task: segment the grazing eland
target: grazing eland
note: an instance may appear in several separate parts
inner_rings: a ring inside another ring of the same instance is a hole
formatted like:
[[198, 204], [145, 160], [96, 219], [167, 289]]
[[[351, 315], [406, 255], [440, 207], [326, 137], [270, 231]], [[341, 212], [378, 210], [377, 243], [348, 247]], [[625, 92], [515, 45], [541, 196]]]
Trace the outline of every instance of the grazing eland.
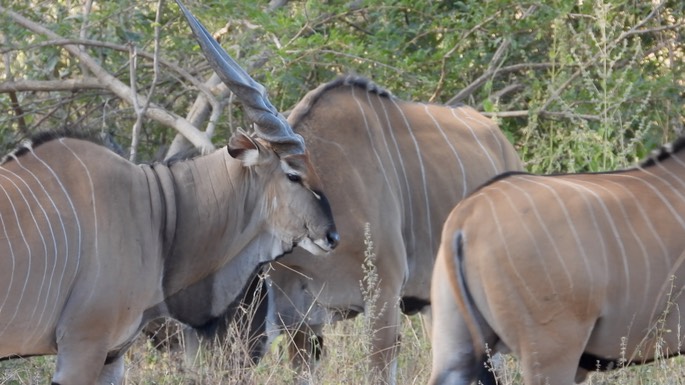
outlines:
[[[464, 106], [454, 107], [403, 101], [366, 79], [354, 76], [344, 76], [311, 90], [294, 108], [287, 119], [295, 132], [304, 136], [311, 157], [329, 197], [338, 228], [346, 235], [329, 259], [312, 262], [310, 254], [295, 250], [267, 268], [269, 293], [275, 305], [277, 323], [267, 322], [269, 330], [287, 330], [291, 363], [300, 373], [302, 382], [308, 382], [307, 371], [319, 358], [323, 341], [322, 328], [326, 323], [351, 317], [367, 310], [360, 284], [364, 277], [365, 239], [364, 231], [367, 223], [373, 243], [379, 280], [378, 309], [384, 309], [373, 321], [374, 336], [372, 362], [376, 377], [380, 382], [394, 383], [394, 372], [400, 328], [400, 311], [410, 314], [428, 312], [430, 284], [433, 262], [439, 241], [436, 234], [453, 206], [478, 186], [501, 172], [523, 169], [516, 152], [494, 122], [471, 108]], [[336, 164], [336, 169], [323, 170], [317, 164]], [[212, 302], [211, 308], [220, 308], [217, 302]], [[256, 319], [264, 331], [263, 319]]]
[[325, 254], [336, 246], [338, 238], [331, 211], [301, 137], [295, 134], [266, 98], [264, 88], [247, 75], [218, 45], [199, 22], [179, 3], [213, 68], [242, 101], [249, 117], [258, 124], [255, 137], [240, 131], [231, 136], [228, 147], [195, 159], [171, 164], [135, 165], [103, 147], [86, 141], [64, 138], [27, 142], [0, 163], [0, 357], [9, 358], [36, 355], [57, 354], [57, 367], [51, 383], [65, 385], [120, 384], [123, 378], [123, 354], [147, 321], [174, 310], [165, 300], [229, 264], [255, 267], [301, 245], [315, 254]]
[[518, 173], [504, 175], [483, 187], [455, 207], [445, 224], [434, 270], [431, 299], [433, 306], [433, 362], [431, 384], [469, 384], [479, 372], [484, 383], [495, 384], [492, 373], [483, 370], [487, 346], [493, 353], [511, 351], [520, 359], [525, 384], [569, 384], [583, 381], [589, 372], [630, 364], [639, 364], [681, 353], [683, 339], [679, 332], [685, 309], [685, 297], [681, 295], [685, 280], [685, 138], [680, 138], [634, 168], [612, 172], [542, 176]]

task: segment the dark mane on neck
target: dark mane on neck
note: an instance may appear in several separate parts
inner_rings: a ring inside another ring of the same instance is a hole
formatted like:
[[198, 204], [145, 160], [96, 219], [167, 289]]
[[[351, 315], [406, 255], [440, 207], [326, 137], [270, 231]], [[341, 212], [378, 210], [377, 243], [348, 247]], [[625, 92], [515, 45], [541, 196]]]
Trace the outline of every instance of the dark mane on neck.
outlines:
[[32, 149], [51, 141], [59, 138], [64, 136], [55, 132], [49, 131], [41, 132], [31, 137], [31, 138], [22, 140], [15, 148], [15, 149], [8, 154], [4, 156], [0, 162], [0, 164], [4, 164], [27, 153]]
[[290, 114], [288, 120], [293, 127], [309, 114], [314, 105], [318, 102], [325, 93], [334, 89], [342, 87], [356, 87], [370, 93], [389, 98], [394, 98], [391, 92], [379, 86], [370, 80], [364, 77], [353, 75], [345, 75], [337, 78], [332, 81], [323, 84], [308, 92], [300, 102], [299, 101]]
[[[104, 145], [103, 140], [97, 138], [94, 134], [72, 131], [65, 132], [53, 131], [49, 130], [37, 133], [29, 138], [23, 140], [9, 153], [0, 159], [0, 164], [4, 164], [13, 160], [46, 143], [62, 138], [71, 138], [87, 140], [97, 144]], [[109, 146], [104, 146], [113, 150], [115, 150]]]
[[685, 149], [685, 136], [681, 136], [674, 141], [666, 144], [657, 150], [653, 151], [651, 155], [640, 163], [640, 167], [645, 168], [650, 167], [669, 158], [673, 155]]

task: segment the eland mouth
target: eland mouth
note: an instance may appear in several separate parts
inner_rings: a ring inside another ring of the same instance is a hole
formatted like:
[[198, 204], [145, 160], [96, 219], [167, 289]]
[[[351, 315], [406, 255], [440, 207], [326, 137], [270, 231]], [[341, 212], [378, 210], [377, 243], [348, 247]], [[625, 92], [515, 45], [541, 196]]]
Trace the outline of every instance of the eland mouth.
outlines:
[[299, 246], [303, 248], [309, 252], [315, 255], [325, 255], [327, 254], [337, 247], [340, 239], [337, 230], [332, 230], [327, 232], [325, 238], [319, 238], [315, 240], [309, 237], [304, 237], [301, 241], [297, 242], [297, 246]]

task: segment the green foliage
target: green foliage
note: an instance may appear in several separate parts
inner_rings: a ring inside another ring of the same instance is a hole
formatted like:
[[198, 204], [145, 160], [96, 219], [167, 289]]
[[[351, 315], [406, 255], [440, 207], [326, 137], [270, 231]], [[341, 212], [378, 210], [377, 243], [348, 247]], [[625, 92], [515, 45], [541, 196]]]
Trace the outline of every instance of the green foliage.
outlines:
[[[271, 47], [277, 60], [269, 60], [266, 81], [270, 89], [277, 90], [282, 108], [293, 105], [303, 92], [341, 72], [355, 72], [371, 77], [403, 98], [444, 103], [483, 75], [492, 72], [478, 87], [462, 96], [460, 100], [494, 114], [510, 111], [528, 111], [517, 118], [502, 118], [499, 123], [520, 150], [531, 172], [592, 171], [623, 167], [646, 155], [651, 148], [673, 138], [682, 131], [683, 63], [681, 12], [684, 6], [676, 2], [661, 7], [650, 17], [654, 4], [619, 1], [573, 3], [566, 1], [548, 2], [534, 7], [518, 2], [427, 2], [397, 1], [381, 4], [369, 1], [352, 6], [342, 3], [299, 3], [277, 11], [275, 17], [265, 13], [253, 20], [263, 28], [263, 45]], [[517, 86], [517, 92], [500, 93], [510, 86]]]
[[[200, 2], [188, 1], [189, 8], [213, 31], [220, 31], [221, 44], [266, 87], [275, 106], [284, 112], [293, 106], [307, 91], [341, 73], [357, 73], [371, 78], [403, 99], [443, 103], [464, 102], [494, 116], [533, 172], [592, 171], [624, 167], [645, 156], [651, 149], [681, 133], [683, 125], [684, 64], [682, 2], [668, 1], [662, 4], [624, 0], [565, 1], [552, 0], [539, 4], [505, 0], [480, 1], [418, 2], [409, 0], [381, 1], [292, 1], [272, 11], [265, 2], [215, 0]], [[18, 93], [26, 127], [22, 131], [7, 93], [0, 94], [0, 103], [9, 113], [0, 119], [0, 140], [8, 144], [41, 128], [71, 128], [112, 132], [123, 144], [128, 143], [135, 116], [131, 107], [105, 89]], [[156, 1], [119, 0], [95, 3], [92, 12], [85, 17], [82, 4], [71, 2], [31, 2], [7, 0], [9, 8], [67, 38], [76, 39], [86, 19], [88, 39], [121, 45], [134, 44], [142, 51], [153, 53]], [[3, 53], [11, 57], [9, 72], [14, 79], [50, 80], [79, 78], [85, 75], [77, 60], [64, 52], [60, 45], [46, 44], [46, 37], [29, 31], [0, 14], [0, 32], [5, 38]], [[182, 67], [202, 81], [210, 72], [174, 2], [163, 2], [159, 56]], [[164, 108], [185, 116], [196, 95], [187, 79], [169, 68], [162, 67], [153, 101]], [[129, 85], [129, 52], [102, 46], [87, 46], [87, 51], [108, 71]], [[147, 119], [142, 137], [144, 151], [150, 158], [160, 146], [168, 143], [174, 131]], [[152, 83], [152, 60], [140, 59], [137, 76], [139, 92], [145, 93]], [[231, 122], [245, 126], [238, 109], [230, 109], [232, 116], [221, 120], [215, 142], [224, 143]], [[8, 72], [1, 70], [0, 79], [8, 80]]]

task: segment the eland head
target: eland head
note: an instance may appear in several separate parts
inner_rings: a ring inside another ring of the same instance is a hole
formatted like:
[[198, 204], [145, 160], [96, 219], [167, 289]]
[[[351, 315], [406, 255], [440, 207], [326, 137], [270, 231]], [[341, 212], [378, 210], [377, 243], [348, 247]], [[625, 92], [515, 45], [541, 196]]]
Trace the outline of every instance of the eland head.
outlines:
[[[279, 153], [273, 144], [259, 137], [252, 137], [240, 131], [232, 137], [228, 146], [228, 152], [233, 158], [241, 160], [248, 173], [265, 181], [262, 200], [259, 209], [263, 211], [267, 229], [282, 242], [282, 250], [274, 253], [275, 256], [292, 251], [293, 247], [300, 246], [316, 255], [324, 255], [337, 246], [339, 238], [328, 201], [321, 189], [321, 183], [306, 153]], [[282, 147], [282, 142], [276, 146]]]

